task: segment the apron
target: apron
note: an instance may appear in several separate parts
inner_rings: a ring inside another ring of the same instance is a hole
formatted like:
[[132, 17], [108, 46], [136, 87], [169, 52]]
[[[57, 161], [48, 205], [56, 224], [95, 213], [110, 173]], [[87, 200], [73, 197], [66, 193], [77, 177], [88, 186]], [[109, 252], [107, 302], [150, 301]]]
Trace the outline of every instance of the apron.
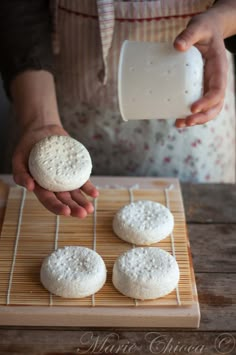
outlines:
[[191, 17], [206, 10], [213, 4], [214, 0], [135, 0], [131, 1], [101, 0], [55, 0], [53, 9], [55, 29], [53, 38], [55, 53], [55, 78], [60, 115], [64, 126], [71, 136], [82, 142], [91, 154], [94, 175], [112, 175], [176, 177], [182, 181], [201, 182], [235, 182], [235, 115], [233, 62], [231, 54], [227, 53], [229, 62], [228, 81], [224, 107], [220, 114], [212, 121], [206, 124], [187, 128], [177, 129], [174, 125], [174, 120], [142, 120], [123, 122], [118, 107], [117, 84], [117, 71], [121, 45], [125, 39], [143, 41], [172, 41], [185, 28]]

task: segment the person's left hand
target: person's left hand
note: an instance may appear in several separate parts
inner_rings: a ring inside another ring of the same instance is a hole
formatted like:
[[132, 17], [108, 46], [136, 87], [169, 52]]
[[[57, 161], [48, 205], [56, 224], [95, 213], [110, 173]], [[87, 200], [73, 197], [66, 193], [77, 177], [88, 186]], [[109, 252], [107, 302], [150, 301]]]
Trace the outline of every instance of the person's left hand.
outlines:
[[202, 14], [194, 16], [190, 21], [187, 27], [174, 41], [174, 47], [180, 51], [185, 51], [193, 45], [200, 51], [205, 61], [204, 72], [204, 96], [191, 105], [191, 110], [192, 114], [185, 118], [181, 118], [177, 119], [175, 125], [179, 128], [196, 125], [203, 124], [215, 118], [221, 110], [223, 106], [227, 80], [227, 76], [228, 64], [224, 44], [223, 37], [218, 26], [216, 19], [209, 11]]

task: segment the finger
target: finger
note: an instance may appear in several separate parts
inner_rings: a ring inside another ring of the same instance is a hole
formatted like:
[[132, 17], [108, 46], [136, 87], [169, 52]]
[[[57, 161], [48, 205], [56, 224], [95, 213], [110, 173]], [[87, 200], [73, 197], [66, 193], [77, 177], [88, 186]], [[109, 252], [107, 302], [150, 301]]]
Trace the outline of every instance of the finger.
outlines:
[[33, 191], [35, 187], [35, 183], [34, 182], [30, 175], [28, 173], [20, 172], [19, 171], [16, 175], [13, 171], [13, 177], [16, 184], [24, 187], [29, 191]]
[[182, 128], [186, 127], [186, 119], [185, 118], [183, 119], [176, 119], [175, 124], [176, 127], [178, 128]]
[[90, 180], [88, 180], [81, 188], [82, 191], [89, 196], [93, 197], [94, 198], [98, 197], [99, 193], [98, 189], [92, 184]]
[[206, 38], [206, 34], [204, 26], [199, 26], [199, 21], [191, 20], [193, 21], [190, 21], [186, 29], [179, 34], [174, 41], [174, 46], [177, 50], [181, 51], [185, 51], [190, 48], [190, 47], [204, 38]]
[[87, 200], [87, 199], [80, 190], [81, 189], [78, 189], [73, 191], [72, 190], [71, 195], [72, 199], [79, 205], [83, 207], [87, 212], [88, 213], [92, 213], [94, 210], [93, 204]]
[[81, 206], [71, 198], [71, 194], [68, 192], [56, 192], [55, 194], [56, 196], [61, 202], [69, 207], [71, 211], [71, 216], [81, 218], [85, 218], [87, 215], [87, 211]]
[[191, 107], [191, 112], [196, 113], [203, 111], [206, 111], [212, 107], [217, 105], [224, 100], [227, 81], [227, 59], [225, 53], [220, 54], [222, 55], [213, 55], [207, 58], [205, 63], [204, 78], [204, 96], [193, 104]]
[[37, 184], [35, 184], [35, 187], [34, 192], [38, 199], [48, 210], [57, 215], [62, 215], [69, 216], [71, 212], [70, 208], [59, 200], [58, 199], [54, 193], [43, 188]]
[[24, 186], [27, 190], [32, 191], [34, 190], [35, 186], [34, 180], [33, 179], [30, 174], [29, 174], [27, 169], [28, 167], [25, 163], [24, 159], [22, 155], [18, 153], [17, 153], [13, 155], [12, 164], [14, 181], [19, 185]]
[[211, 108], [217, 105], [222, 103], [224, 100], [224, 93], [220, 88], [218, 89], [213, 89], [211, 90], [199, 100], [192, 105], [191, 108], [192, 113], [198, 113], [207, 111]]
[[208, 122], [217, 116], [220, 112], [223, 106], [223, 103], [221, 103], [217, 105], [208, 110], [208, 111], [195, 114], [187, 117], [186, 120], [186, 126], [192, 126], [200, 124], [203, 124]]

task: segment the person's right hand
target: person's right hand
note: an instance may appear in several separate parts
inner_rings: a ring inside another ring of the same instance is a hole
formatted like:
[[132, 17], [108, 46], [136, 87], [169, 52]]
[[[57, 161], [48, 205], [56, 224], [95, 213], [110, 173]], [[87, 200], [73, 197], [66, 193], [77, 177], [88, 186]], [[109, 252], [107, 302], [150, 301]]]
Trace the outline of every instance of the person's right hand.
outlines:
[[175, 48], [180, 51], [185, 51], [194, 45], [201, 53], [205, 61], [204, 68], [204, 93], [202, 97], [191, 105], [191, 114], [185, 118], [180, 118], [176, 120], [176, 127], [181, 128], [204, 124], [215, 118], [219, 114], [223, 107], [227, 82], [228, 63], [224, 43], [223, 33], [219, 24], [219, 17], [218, 13], [222, 10], [213, 7], [201, 14], [194, 16], [189, 22], [185, 30], [178, 35], [174, 42]]
[[93, 213], [93, 204], [89, 202], [83, 193], [94, 198], [98, 197], [98, 191], [94, 185], [88, 180], [80, 189], [68, 192], [52, 192], [43, 188], [36, 183], [30, 174], [28, 167], [28, 160], [31, 149], [38, 141], [47, 136], [54, 135], [68, 135], [61, 125], [49, 125], [38, 128], [27, 128], [23, 135], [22, 135], [13, 155], [12, 164], [14, 181], [19, 185], [23, 186], [29, 191], [33, 191], [43, 205], [50, 211], [58, 215], [72, 216], [82, 218], [86, 217], [88, 213]]

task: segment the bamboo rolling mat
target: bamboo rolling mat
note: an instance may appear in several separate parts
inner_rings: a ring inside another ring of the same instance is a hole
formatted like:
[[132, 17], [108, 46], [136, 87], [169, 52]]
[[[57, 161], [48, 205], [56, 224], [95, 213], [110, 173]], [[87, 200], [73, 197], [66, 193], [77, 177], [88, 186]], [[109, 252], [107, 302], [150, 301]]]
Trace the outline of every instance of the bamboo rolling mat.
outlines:
[[[193, 292], [195, 286], [192, 265], [189, 255], [190, 251], [186, 228], [185, 217], [181, 193], [179, 186], [170, 185], [165, 188], [149, 189], [128, 188], [112, 189], [106, 188], [100, 189], [99, 197], [94, 200], [95, 213], [82, 220], [71, 217], [55, 216], [44, 208], [38, 201], [34, 194], [18, 187], [11, 188], [9, 194], [5, 217], [0, 240], [0, 304], [9, 309], [9, 306], [39, 306], [57, 310], [61, 307], [84, 309], [106, 308], [111, 310], [118, 309], [159, 309], [164, 308], [181, 310], [193, 306], [196, 302], [196, 296]], [[180, 280], [177, 288], [170, 294], [159, 299], [144, 301], [132, 299], [119, 293], [112, 285], [112, 269], [114, 262], [118, 255], [134, 246], [119, 239], [112, 231], [112, 220], [117, 210], [124, 205], [137, 200], [150, 200], [159, 202], [169, 207], [174, 216], [175, 224], [173, 233], [164, 240], [153, 245], [167, 251], [175, 257], [180, 269]], [[69, 245], [84, 246], [96, 250], [103, 258], [107, 268], [107, 280], [103, 288], [93, 296], [80, 299], [66, 299], [51, 294], [40, 284], [40, 269], [43, 258], [49, 254], [55, 249]]]

